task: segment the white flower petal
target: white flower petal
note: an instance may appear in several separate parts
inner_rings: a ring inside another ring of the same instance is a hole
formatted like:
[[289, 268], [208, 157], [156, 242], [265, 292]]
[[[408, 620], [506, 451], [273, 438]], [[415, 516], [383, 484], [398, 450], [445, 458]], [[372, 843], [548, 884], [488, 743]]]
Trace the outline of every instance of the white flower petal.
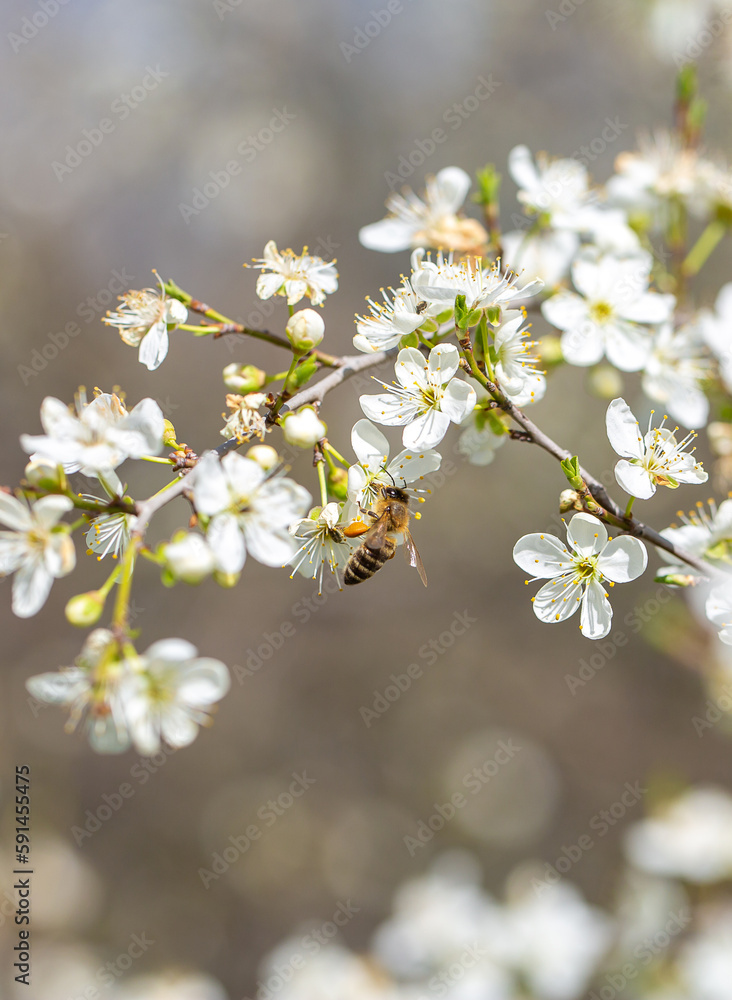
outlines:
[[579, 606], [582, 589], [581, 584], [576, 582], [571, 573], [565, 576], [557, 578], [542, 586], [533, 600], [533, 606], [536, 616], [545, 623], [552, 623], [565, 620], [575, 613]]
[[605, 637], [610, 630], [612, 618], [612, 608], [606, 596], [602, 586], [597, 580], [590, 580], [587, 584], [581, 603], [581, 619], [580, 624], [583, 635], [587, 638], [595, 640]]
[[453, 378], [446, 387], [444, 394], [440, 402], [441, 411], [447, 415], [454, 423], [461, 423], [469, 413], [470, 414], [475, 407], [477, 399], [475, 390], [466, 382], [457, 378]]
[[39, 611], [46, 601], [53, 582], [53, 577], [46, 567], [44, 560], [35, 559], [24, 562], [17, 571], [13, 580], [12, 599], [12, 609], [15, 615], [22, 618], [31, 617]]
[[513, 552], [514, 560], [524, 571], [537, 578], [553, 578], [570, 571], [572, 567], [572, 557], [563, 543], [556, 536], [537, 533], [533, 533], [524, 536], [516, 542]]
[[567, 527], [567, 537], [572, 548], [582, 556], [591, 556], [601, 552], [607, 542], [608, 536], [604, 525], [595, 517], [589, 514], [580, 512], [573, 516]]
[[138, 357], [140, 363], [145, 365], [148, 370], [154, 370], [158, 368], [167, 355], [169, 347], [169, 339], [166, 321], [161, 319], [151, 327], [147, 334], [143, 337], [140, 343]]
[[414, 227], [407, 222], [397, 218], [386, 218], [377, 222], [362, 227], [359, 231], [358, 237], [361, 244], [368, 249], [382, 252], [391, 253], [405, 250], [411, 248]]
[[611, 401], [608, 407], [606, 415], [606, 430], [611, 445], [616, 453], [626, 458], [642, 458], [645, 453], [645, 448], [642, 435], [639, 429], [638, 422], [624, 399], [618, 398]]
[[215, 515], [209, 525], [206, 537], [216, 560], [217, 568], [226, 573], [238, 573], [243, 568], [246, 557], [246, 547], [235, 514], [224, 512]]
[[359, 419], [352, 428], [351, 437], [352, 448], [360, 463], [364, 465], [372, 472], [376, 472], [386, 464], [389, 454], [389, 444], [383, 433], [367, 419]]
[[402, 439], [405, 448], [423, 449], [430, 449], [436, 446], [444, 437], [450, 424], [450, 418], [448, 414], [431, 408], [427, 413], [417, 417], [405, 426]]
[[643, 466], [631, 463], [624, 459], [618, 462], [615, 467], [615, 476], [618, 483], [626, 493], [639, 499], [648, 499], [656, 493], [656, 485], [653, 478]]
[[648, 557], [646, 549], [640, 540], [627, 535], [619, 535], [609, 541], [598, 558], [597, 566], [601, 573], [609, 580], [616, 583], [625, 583], [640, 577], [647, 567]]

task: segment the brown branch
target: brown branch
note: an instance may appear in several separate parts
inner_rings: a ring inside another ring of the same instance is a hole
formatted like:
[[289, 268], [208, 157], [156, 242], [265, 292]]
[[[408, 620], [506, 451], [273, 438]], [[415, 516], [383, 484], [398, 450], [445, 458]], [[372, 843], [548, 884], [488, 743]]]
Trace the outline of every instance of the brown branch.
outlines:
[[[610, 521], [624, 533], [643, 539], [686, 563], [698, 571], [706, 578], [725, 576], [729, 575], [683, 549], [675, 545], [652, 528], [633, 517], [626, 517], [624, 510], [610, 497], [604, 485], [580, 465], [580, 474], [593, 497], [611, 517]], [[495, 397], [501, 406], [524, 431], [529, 434], [533, 442], [561, 462], [566, 459], [573, 457], [571, 452], [559, 445], [543, 431], [506, 397], [497, 385], [486, 378], [486, 387]]]

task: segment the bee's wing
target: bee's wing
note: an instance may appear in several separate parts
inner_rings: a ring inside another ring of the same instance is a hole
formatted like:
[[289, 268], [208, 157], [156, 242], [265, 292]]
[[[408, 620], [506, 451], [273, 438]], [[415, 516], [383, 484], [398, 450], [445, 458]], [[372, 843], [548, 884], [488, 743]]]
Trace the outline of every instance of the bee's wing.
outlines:
[[405, 555], [410, 565], [416, 568], [424, 585], [427, 586], [427, 576], [422, 561], [415, 544], [412, 536], [408, 529], [404, 529], [404, 545]]
[[384, 512], [379, 518], [363, 538], [362, 544], [372, 550], [377, 551], [381, 549], [384, 545], [387, 535], [389, 520], [388, 512]]

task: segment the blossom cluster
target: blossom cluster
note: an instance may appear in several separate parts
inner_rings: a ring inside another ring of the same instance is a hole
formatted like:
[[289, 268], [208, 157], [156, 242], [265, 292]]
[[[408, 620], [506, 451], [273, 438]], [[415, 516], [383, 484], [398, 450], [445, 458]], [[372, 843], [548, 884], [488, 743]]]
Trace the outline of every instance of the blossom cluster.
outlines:
[[[349, 586], [373, 576], [402, 543], [408, 562], [427, 580], [407, 523], [430, 494], [446, 437], [458, 430], [457, 451], [473, 466], [489, 465], [506, 442], [517, 439], [542, 448], [560, 461], [567, 543], [549, 531], [527, 533], [514, 544], [514, 561], [541, 586], [531, 601], [542, 623], [563, 622], [579, 610], [579, 628], [588, 639], [602, 639], [612, 629], [611, 587], [638, 579], [647, 569], [649, 541], [665, 560], [657, 578], [672, 587], [696, 585], [697, 601], [723, 644], [732, 644], [732, 612], [730, 500], [658, 532], [639, 521], [633, 504], [652, 500], [658, 490], [703, 485], [709, 476], [696, 453], [696, 432], [708, 424], [724, 470], [732, 453], [732, 280], [720, 290], [713, 305], [697, 298], [691, 283], [732, 223], [732, 175], [724, 162], [700, 151], [693, 112], [695, 96], [687, 78], [674, 129], [640, 137], [637, 149], [619, 154], [612, 178], [598, 187], [578, 159], [551, 159], [520, 144], [507, 157], [524, 226], [500, 232], [499, 174], [491, 164], [479, 172], [476, 200], [483, 208], [483, 221], [471, 218], [463, 208], [473, 182], [460, 166], [447, 167], [428, 179], [423, 197], [407, 190], [388, 198], [389, 216], [360, 230], [363, 246], [388, 253], [411, 251], [410, 271], [355, 318], [354, 356], [329, 354], [322, 308], [339, 287], [336, 262], [268, 242], [254, 266], [258, 297], [279, 300], [287, 312], [283, 335], [239, 325], [170, 282], [126, 294], [106, 318], [149, 370], [159, 368], [178, 334], [253, 336], [288, 354], [289, 368], [268, 372], [245, 361], [226, 365], [222, 444], [199, 452], [180, 441], [152, 398], [128, 409], [122, 393], [79, 393], [73, 408], [51, 396], [41, 403], [42, 434], [21, 436], [30, 461], [20, 490], [0, 492], [0, 573], [13, 576], [13, 610], [23, 618], [39, 612], [54, 581], [70, 574], [76, 561], [73, 533], [82, 528], [88, 553], [114, 566], [100, 589], [70, 598], [65, 615], [79, 627], [96, 627], [111, 594], [114, 606], [109, 627], [93, 631], [76, 664], [29, 682], [37, 698], [67, 706], [73, 726], [83, 714], [97, 749], [186, 744], [226, 691], [229, 676], [219, 660], [201, 659], [187, 640], [171, 639], [138, 654], [130, 626], [130, 593], [141, 558], [157, 566], [163, 583], [236, 585], [250, 560], [316, 581], [320, 592], [327, 573]], [[585, 369], [592, 392], [606, 399], [607, 445], [616, 452], [615, 480], [625, 497], [620, 503], [564, 447], [548, 438], [532, 418], [560, 365]], [[325, 394], [353, 374], [393, 364], [393, 380], [374, 377], [374, 391], [358, 395], [362, 416], [346, 434], [324, 421]], [[169, 478], [155, 495], [141, 501], [117, 471], [127, 461], [149, 461], [168, 470]], [[179, 496], [188, 501], [188, 520], [154, 549], [147, 542], [147, 525], [158, 509]], [[299, 449], [311, 450], [315, 472], [308, 488], [290, 477], [287, 457]], [[77, 473], [100, 483], [99, 495], [75, 492], [70, 478]], [[691, 249], [683, 241], [695, 225], [702, 230]], [[400, 451], [381, 428], [400, 434]]]
[[397, 887], [392, 912], [375, 930], [367, 953], [353, 951], [340, 939], [324, 940], [322, 947], [302, 953], [302, 938], [295, 934], [277, 945], [260, 965], [258, 987], [275, 991], [282, 1000], [312, 1000], [324, 996], [360, 997], [364, 1000], [398, 1000], [431, 995], [458, 998], [573, 1000], [579, 997], [632, 996], [640, 1000], [703, 997], [707, 1000], [727, 1000], [732, 979], [732, 897], [725, 885], [732, 874], [732, 797], [721, 789], [696, 787], [661, 805], [651, 815], [627, 828], [624, 840], [625, 864], [611, 912], [589, 904], [566, 874], [568, 866], [528, 860], [509, 874], [503, 900], [482, 889], [479, 865], [468, 852], [454, 851], [439, 855], [427, 872]]

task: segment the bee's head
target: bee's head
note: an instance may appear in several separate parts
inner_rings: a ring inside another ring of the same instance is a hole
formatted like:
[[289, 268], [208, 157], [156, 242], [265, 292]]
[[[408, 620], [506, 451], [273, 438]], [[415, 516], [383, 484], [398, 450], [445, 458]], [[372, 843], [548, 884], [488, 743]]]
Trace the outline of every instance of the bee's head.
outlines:
[[382, 495], [386, 498], [404, 503], [408, 503], [409, 499], [409, 495], [405, 491], [394, 486], [382, 486]]

